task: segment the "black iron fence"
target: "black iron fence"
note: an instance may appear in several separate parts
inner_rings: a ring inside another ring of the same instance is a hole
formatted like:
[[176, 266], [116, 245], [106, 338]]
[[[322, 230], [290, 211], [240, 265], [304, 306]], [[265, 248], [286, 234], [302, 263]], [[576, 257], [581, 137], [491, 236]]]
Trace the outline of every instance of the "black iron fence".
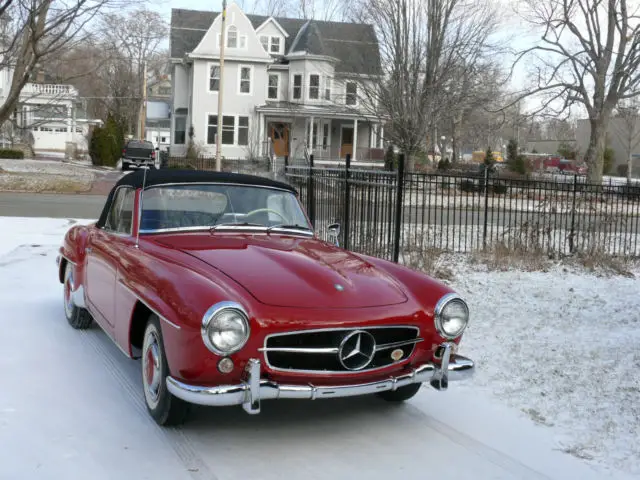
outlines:
[[285, 165], [284, 172], [286, 180], [298, 189], [314, 226], [322, 235], [326, 235], [328, 225], [335, 222], [341, 223], [340, 243], [344, 248], [397, 261], [400, 255], [432, 249], [459, 252], [468, 252], [498, 245], [511, 249], [540, 252], [551, 255], [564, 255], [576, 253], [600, 253], [619, 256], [640, 256], [640, 184], [588, 184], [583, 177], [573, 176], [561, 181], [532, 178], [511, 178], [498, 172], [460, 173], [417, 173], [404, 171], [404, 159], [400, 156], [398, 170], [394, 172], [351, 168], [349, 159], [344, 168], [321, 168], [314, 166], [313, 157], [307, 165]]

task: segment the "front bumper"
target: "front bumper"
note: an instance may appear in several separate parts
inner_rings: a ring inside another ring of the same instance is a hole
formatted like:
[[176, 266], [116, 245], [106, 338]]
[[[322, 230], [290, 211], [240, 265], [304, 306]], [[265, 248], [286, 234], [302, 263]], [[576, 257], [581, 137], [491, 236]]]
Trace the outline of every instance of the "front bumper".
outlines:
[[260, 401], [274, 399], [309, 399], [348, 397], [369, 394], [396, 389], [410, 384], [428, 382], [438, 390], [447, 390], [448, 382], [467, 379], [473, 375], [475, 367], [473, 361], [465, 357], [451, 353], [450, 344], [444, 344], [441, 364], [428, 363], [414, 369], [409, 373], [375, 382], [349, 385], [330, 386], [298, 385], [285, 385], [261, 379], [261, 362], [257, 359], [251, 359], [246, 366], [247, 375], [245, 381], [236, 385], [223, 385], [212, 387], [193, 386], [179, 381], [169, 376], [166, 380], [168, 390], [175, 396], [187, 402], [207, 406], [219, 406], [242, 405], [248, 413], [255, 414], [260, 413]]

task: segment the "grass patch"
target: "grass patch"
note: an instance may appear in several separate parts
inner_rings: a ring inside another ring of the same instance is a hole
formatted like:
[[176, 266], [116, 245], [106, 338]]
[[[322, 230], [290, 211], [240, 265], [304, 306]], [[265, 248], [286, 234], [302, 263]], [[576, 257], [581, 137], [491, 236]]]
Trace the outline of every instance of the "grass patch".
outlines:
[[524, 271], [547, 271], [552, 264], [551, 259], [540, 250], [530, 250], [520, 247], [508, 248], [504, 242], [497, 242], [483, 251], [476, 251], [470, 254], [470, 263], [486, 265], [490, 271], [506, 271], [514, 269]]
[[43, 193], [84, 193], [91, 189], [92, 183], [90, 180], [60, 175], [54, 175], [35, 173], [31, 174], [25, 173], [4, 173], [0, 177], [0, 191]]

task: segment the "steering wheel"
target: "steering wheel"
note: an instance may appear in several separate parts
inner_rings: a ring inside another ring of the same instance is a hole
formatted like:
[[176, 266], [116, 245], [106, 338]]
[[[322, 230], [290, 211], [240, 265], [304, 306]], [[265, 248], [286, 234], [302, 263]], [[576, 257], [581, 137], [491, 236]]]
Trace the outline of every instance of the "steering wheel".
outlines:
[[290, 221], [279, 212], [275, 210], [268, 208], [260, 208], [246, 213], [246, 217], [249, 217], [257, 213], [262, 213], [264, 212], [269, 213], [273, 213], [280, 217], [284, 222], [285, 223], [290, 223]]

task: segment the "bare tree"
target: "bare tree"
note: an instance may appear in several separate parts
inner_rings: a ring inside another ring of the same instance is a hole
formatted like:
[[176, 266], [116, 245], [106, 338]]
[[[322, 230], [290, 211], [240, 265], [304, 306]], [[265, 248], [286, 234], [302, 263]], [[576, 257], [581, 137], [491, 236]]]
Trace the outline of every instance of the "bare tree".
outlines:
[[573, 106], [580, 106], [586, 110], [591, 126], [590, 140], [586, 155], [586, 161], [589, 167], [589, 181], [601, 182], [607, 129], [613, 111], [619, 101], [640, 95], [640, 25], [637, 12], [627, 0], [522, 0], [525, 10], [522, 16], [530, 25], [541, 30], [540, 43], [517, 54], [516, 63], [524, 62], [535, 66], [531, 73], [534, 81], [528, 94], [539, 94], [542, 101], [539, 109], [554, 112], [565, 112]]
[[343, 0], [254, 0], [252, 8], [252, 12], [269, 16], [280, 17], [293, 17], [326, 21], [341, 21], [345, 19], [346, 14], [349, 4]]
[[390, 128], [385, 131], [385, 137], [410, 156], [409, 168], [412, 168], [415, 155], [423, 150], [427, 140], [435, 152], [438, 135], [435, 130], [438, 124], [446, 118], [444, 114], [452, 104], [447, 99], [460, 98], [466, 91], [457, 87], [461, 75], [467, 74], [470, 79], [478, 69], [481, 60], [496, 48], [489, 39], [496, 26], [498, 16], [490, 3], [465, 0], [362, 0], [358, 10], [358, 20], [375, 26], [380, 45], [383, 82], [362, 85], [362, 96], [367, 109], [388, 119]]
[[101, 12], [117, 4], [118, 0], [44, 0], [5, 0], [0, 3], [0, 21], [2, 29], [0, 52], [0, 68], [8, 70], [12, 80], [3, 103], [0, 107], [0, 124], [4, 124], [13, 114], [20, 99], [20, 95], [38, 65], [45, 64], [57, 55], [86, 38], [90, 33], [87, 28], [88, 23]]
[[627, 170], [626, 174], [628, 183], [632, 179], [633, 161], [633, 156], [635, 151], [640, 145], [640, 102], [635, 98], [630, 101], [625, 102], [617, 107], [616, 118], [613, 125], [613, 129], [616, 135], [624, 146], [627, 159]]
[[[104, 16], [101, 35], [101, 43], [106, 46], [108, 51], [112, 52], [110, 64], [107, 69], [105, 80], [110, 83], [112, 92], [117, 94], [114, 98], [130, 96], [136, 97], [137, 111], [141, 108], [143, 94], [142, 89], [145, 63], [153, 60], [157, 62], [157, 55], [160, 51], [161, 43], [168, 37], [168, 26], [159, 13], [143, 8], [139, 8], [124, 14], [116, 13]], [[131, 130], [133, 118], [130, 114], [127, 119], [130, 123], [129, 127]], [[144, 132], [138, 132], [138, 136], [142, 136]], [[126, 86], [121, 80], [127, 81]]]

